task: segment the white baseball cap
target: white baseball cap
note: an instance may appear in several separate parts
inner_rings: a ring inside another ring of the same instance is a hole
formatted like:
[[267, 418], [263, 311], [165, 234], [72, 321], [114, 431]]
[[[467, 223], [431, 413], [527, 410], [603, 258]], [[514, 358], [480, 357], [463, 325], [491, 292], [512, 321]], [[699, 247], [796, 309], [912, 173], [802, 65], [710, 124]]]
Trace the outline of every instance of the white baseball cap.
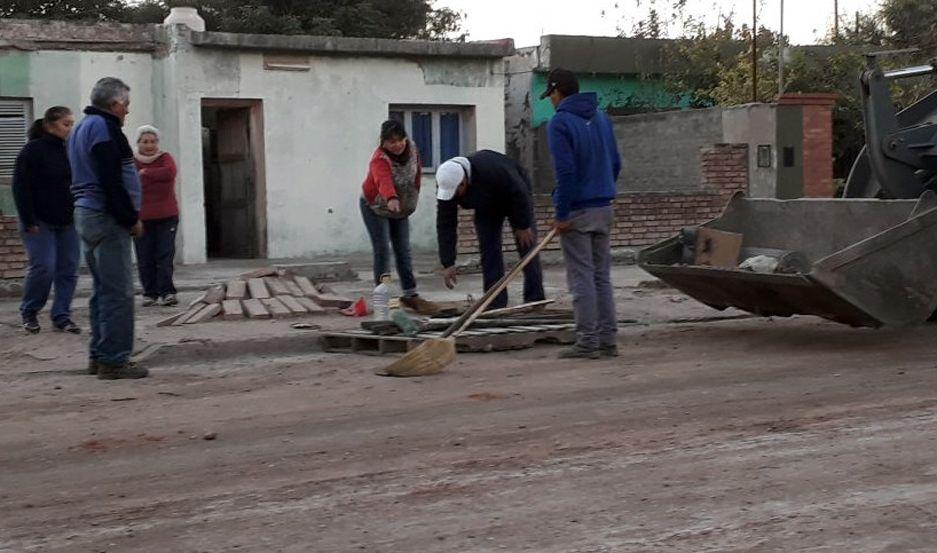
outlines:
[[[458, 158], [454, 158], [442, 163], [436, 170], [437, 194], [437, 199], [445, 201], [450, 200], [455, 196], [458, 187], [468, 174]], [[462, 158], [467, 163], [468, 159]]]

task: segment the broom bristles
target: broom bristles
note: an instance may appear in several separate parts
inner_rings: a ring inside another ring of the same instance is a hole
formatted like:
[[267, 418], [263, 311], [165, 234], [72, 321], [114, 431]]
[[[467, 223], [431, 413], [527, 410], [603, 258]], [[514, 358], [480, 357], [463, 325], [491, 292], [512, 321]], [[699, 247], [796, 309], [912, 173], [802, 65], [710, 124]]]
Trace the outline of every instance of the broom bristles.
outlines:
[[442, 339], [428, 339], [389, 366], [378, 369], [375, 374], [386, 376], [409, 377], [430, 375], [439, 373], [456, 358], [455, 338], [449, 337]]

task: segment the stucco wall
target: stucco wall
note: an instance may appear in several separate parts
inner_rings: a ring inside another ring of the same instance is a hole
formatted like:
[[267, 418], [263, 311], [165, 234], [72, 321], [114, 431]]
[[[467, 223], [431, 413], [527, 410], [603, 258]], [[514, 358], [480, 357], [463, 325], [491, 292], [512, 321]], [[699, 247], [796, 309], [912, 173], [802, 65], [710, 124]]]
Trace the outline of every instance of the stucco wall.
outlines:
[[505, 74], [504, 107], [506, 138], [506, 154], [516, 160], [532, 174], [535, 155], [532, 121], [532, 104], [537, 99], [532, 90], [533, 72], [537, 65], [538, 49], [528, 48], [519, 51], [505, 61]]
[[[311, 72], [265, 71], [261, 54], [182, 46], [164, 62], [164, 89], [173, 90], [177, 97], [174, 107], [169, 99], [163, 118], [175, 120], [171, 140], [178, 154], [183, 209], [181, 229], [185, 262], [202, 261], [205, 250], [200, 114], [202, 98], [239, 98], [263, 101], [265, 140], [268, 256], [274, 258], [366, 250], [369, 246], [357, 203], [369, 159], [376, 146], [380, 123], [387, 118], [390, 104], [428, 104], [474, 106], [475, 147], [504, 151], [503, 78], [499, 62], [433, 60], [429, 63], [389, 58], [339, 57], [311, 57]], [[424, 179], [419, 209], [411, 219], [411, 243], [415, 249], [435, 248], [435, 191], [431, 176]], [[454, 84], [443, 84], [447, 74], [464, 75]], [[466, 73], [474, 79], [465, 81]]]
[[[777, 106], [770, 104], [749, 104], [725, 108], [723, 112], [723, 141], [727, 143], [748, 144], [749, 189], [751, 197], [764, 198], [776, 198], [778, 178], [778, 152], [777, 125], [778, 111]], [[770, 167], [758, 167], [758, 148], [761, 144], [771, 148]]]
[[[489, 148], [504, 152], [504, 79], [501, 59], [467, 58], [409, 58], [354, 55], [310, 56], [311, 70], [305, 72], [264, 70], [262, 52], [195, 47], [186, 40], [184, 32], [166, 29], [168, 48], [159, 52], [96, 52], [76, 49], [20, 51], [0, 50], [0, 97], [32, 98], [36, 114], [57, 103], [71, 107], [78, 113], [87, 103], [88, 93], [96, 80], [107, 75], [120, 77], [132, 87], [131, 105], [125, 131], [131, 138], [135, 128], [144, 123], [156, 124], [163, 132], [162, 146], [176, 157], [179, 168], [177, 190], [181, 211], [178, 258], [187, 264], [207, 259], [201, 138], [201, 109], [203, 98], [261, 100], [263, 107], [268, 257], [279, 258], [370, 249], [357, 202], [369, 159], [377, 143], [380, 123], [387, 118], [390, 104], [461, 106], [473, 111], [467, 121], [467, 149]], [[435, 206], [433, 177], [426, 176], [419, 208], [411, 220], [412, 245], [416, 249], [435, 249]]]
[[[98, 79], [105, 76], [115, 76], [124, 80], [132, 89], [130, 111], [124, 130], [130, 137], [138, 126], [154, 122], [154, 111], [152, 77], [153, 61], [150, 54], [134, 52], [24, 51], [2, 50], [0, 54], [0, 98], [32, 99], [33, 117], [40, 117], [45, 110], [51, 106], [60, 105], [71, 108], [79, 119], [83, 108], [88, 105], [91, 88]], [[10, 195], [10, 187], [0, 187], [0, 194]], [[12, 205], [8, 198], [3, 198], [0, 205]]]

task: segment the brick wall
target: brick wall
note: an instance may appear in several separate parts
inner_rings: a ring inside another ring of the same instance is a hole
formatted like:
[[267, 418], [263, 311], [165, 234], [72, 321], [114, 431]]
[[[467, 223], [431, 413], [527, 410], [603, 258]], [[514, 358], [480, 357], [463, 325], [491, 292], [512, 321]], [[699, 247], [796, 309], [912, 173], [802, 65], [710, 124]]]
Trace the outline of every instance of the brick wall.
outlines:
[[0, 279], [18, 279], [24, 277], [27, 259], [17, 226], [17, 218], [12, 216], [0, 216]]
[[816, 198], [830, 198], [834, 196], [833, 175], [833, 142], [832, 133], [831, 106], [813, 105], [803, 106], [803, 160], [804, 182], [804, 196]]
[[[615, 220], [611, 239], [612, 247], [638, 247], [648, 245], [673, 235], [683, 227], [696, 225], [718, 216], [733, 193], [739, 190], [748, 191], [748, 146], [743, 144], [717, 144], [699, 149], [700, 172], [702, 181], [695, 191], [679, 192], [640, 192], [619, 194], [614, 202]], [[462, 210], [459, 215], [459, 254], [470, 254], [479, 252], [473, 224], [473, 212]], [[540, 236], [546, 233], [553, 220], [553, 208], [550, 195], [535, 195], [535, 210]], [[504, 251], [514, 251], [515, 247], [509, 226], [506, 222], [504, 234]], [[559, 249], [559, 242], [555, 242], [546, 249]]]
[[778, 100], [778, 105], [794, 105], [802, 107], [803, 197], [830, 198], [834, 196], [833, 173], [833, 149], [832, 110], [836, 103], [838, 96], [834, 94], [817, 93], [807, 94], [783, 94]]

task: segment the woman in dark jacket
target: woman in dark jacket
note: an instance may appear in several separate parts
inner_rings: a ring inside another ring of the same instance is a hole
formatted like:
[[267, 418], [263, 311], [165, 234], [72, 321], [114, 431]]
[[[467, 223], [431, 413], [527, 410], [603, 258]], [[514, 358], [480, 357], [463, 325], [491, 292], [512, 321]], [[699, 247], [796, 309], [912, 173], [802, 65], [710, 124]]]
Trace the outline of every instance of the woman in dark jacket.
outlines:
[[30, 128], [27, 142], [16, 159], [13, 182], [13, 193], [19, 219], [21, 235], [29, 258], [20, 310], [24, 329], [30, 333], [38, 333], [41, 328], [38, 321], [38, 314], [46, 304], [53, 284], [55, 289], [51, 317], [54, 330], [78, 334], [82, 331], [71, 319], [71, 304], [78, 277], [79, 239], [73, 223], [73, 199], [70, 191], [71, 177], [66, 151], [66, 141], [76, 119], [67, 107], [56, 106], [48, 109]]
[[435, 304], [422, 299], [417, 293], [417, 285], [413, 274], [409, 238], [409, 215], [416, 210], [422, 174], [422, 165], [417, 147], [408, 137], [402, 123], [389, 119], [381, 125], [380, 143], [371, 158], [367, 175], [363, 183], [360, 210], [372, 244], [375, 285], [379, 284], [382, 276], [389, 271], [390, 245], [393, 249], [396, 267], [403, 295], [400, 299], [401, 304], [422, 314], [431, 314], [438, 310]]

